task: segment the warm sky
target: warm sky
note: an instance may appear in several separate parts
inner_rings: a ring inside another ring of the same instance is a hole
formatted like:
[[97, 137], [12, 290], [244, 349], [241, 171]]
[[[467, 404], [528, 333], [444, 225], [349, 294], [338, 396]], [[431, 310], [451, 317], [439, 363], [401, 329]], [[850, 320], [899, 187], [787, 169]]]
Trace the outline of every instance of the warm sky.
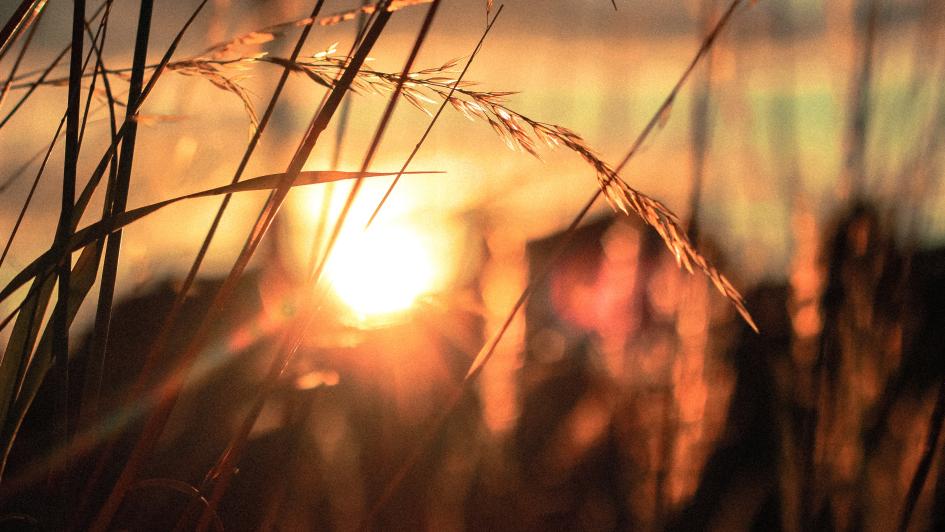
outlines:
[[[692, 173], [690, 150], [691, 104], [694, 92], [709, 88], [709, 132], [702, 200], [703, 228], [737, 259], [735, 277], [783, 276], [792, 189], [801, 203], [825, 221], [841, 169], [846, 138], [848, 101], [858, 57], [850, 2], [796, 2], [761, 2], [738, 11], [715, 48], [710, 66], [700, 66], [673, 106], [669, 119], [622, 174], [634, 187], [661, 199], [685, 220]], [[618, 0], [616, 12], [609, 0], [551, 1], [511, 1], [466, 76], [485, 90], [518, 92], [508, 98], [508, 107], [536, 120], [566, 126], [582, 134], [605, 161], [618, 162], [697, 51], [703, 29], [698, 2], [655, 2]], [[540, 151], [541, 160], [506, 148], [485, 123], [471, 123], [449, 108], [410, 168], [445, 171], [442, 175], [406, 177], [381, 219], [405, 219], [433, 228], [441, 248], [455, 250], [480, 232], [501, 228], [525, 242], [564, 227], [595, 189], [595, 175], [578, 156], [563, 149]], [[141, 128], [138, 154], [130, 204], [136, 206], [227, 182], [247, 137], [247, 121], [238, 98], [196, 78], [168, 75], [145, 107], [147, 113], [172, 115], [176, 120]], [[941, 65], [942, 49], [917, 24], [920, 2], [896, 2], [883, 19], [876, 45], [872, 127], [868, 133], [866, 166], [872, 193], [890, 198], [902, 193], [895, 180], [878, 174], [895, 175], [922, 120], [898, 120], [910, 99], [904, 95], [912, 79], [914, 50], [923, 48], [928, 64]], [[162, 213], [134, 228], [124, 256], [133, 271], [178, 271], [183, 265], [157, 257], [189, 256], [217, 201], [201, 200]], [[210, 41], [306, 15], [310, 7], [302, 1], [244, 3], [236, 0], [219, 0], [201, 17], [177, 56], [199, 53]], [[296, 77], [247, 176], [281, 171], [322, 96], [321, 90]], [[484, 1], [446, 0], [417, 64], [423, 69], [470, 53], [485, 24]], [[28, 107], [0, 133], [4, 168], [18, 167], [42, 148], [59, 119], [65, 88], [42, 88]], [[61, 150], [56, 150], [45, 183], [3, 278], [47, 246], [56, 210], [41, 207], [58, 203], [55, 181], [61, 170]], [[427, 117], [405, 104], [399, 110], [373, 167], [380, 170], [397, 169], [422, 132]], [[373, 69], [398, 71], [426, 8], [416, 6], [396, 14], [386, 35], [377, 44]], [[375, 94], [354, 97], [350, 129], [340, 159], [342, 169], [356, 169], [385, 99]], [[52, 2], [36, 38], [39, 45], [27, 71], [38, 67], [68, 40], [69, 3]], [[263, 195], [239, 198], [211, 266], [228, 265]], [[128, 65], [136, 9], [118, 1], [106, 57], [112, 68]], [[157, 59], [195, 2], [158, 0], [151, 57]], [[310, 232], [323, 189], [315, 187], [293, 194], [288, 229], [292, 234]], [[340, 50], [348, 49], [353, 24], [315, 30], [308, 46], [312, 53], [338, 41]], [[262, 64], [244, 82], [262, 109], [278, 69]], [[0, 211], [3, 227], [11, 226], [30, 179], [20, 179]], [[366, 216], [388, 181], [369, 182], [354, 212]], [[90, 169], [102, 149], [105, 122], [92, 122], [100, 134], [91, 134], [85, 167]], [[331, 159], [334, 131], [308, 162], [310, 168], [325, 168]], [[796, 112], [796, 135], [787, 134], [775, 111], [784, 102]], [[926, 235], [939, 240], [945, 231], [941, 217], [924, 219]], [[274, 55], [285, 55], [295, 33], [262, 47]], [[916, 97], [921, 117], [933, 95], [924, 84]], [[358, 2], [329, 0], [326, 14], [352, 7]], [[925, 198], [940, 204], [941, 191], [934, 190]], [[4, 20], [15, 2], [5, 2], [0, 15]], [[714, 18], [728, 3], [717, 1]]]

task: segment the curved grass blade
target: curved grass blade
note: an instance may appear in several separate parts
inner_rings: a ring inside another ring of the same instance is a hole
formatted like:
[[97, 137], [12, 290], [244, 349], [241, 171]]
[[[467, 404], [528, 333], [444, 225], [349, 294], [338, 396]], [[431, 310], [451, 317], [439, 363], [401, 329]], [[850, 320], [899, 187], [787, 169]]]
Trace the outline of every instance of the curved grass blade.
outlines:
[[[422, 435], [411, 456], [398, 469], [383, 491], [380, 499], [369, 513], [373, 516], [394, 494], [409, 472], [419, 460], [424, 450], [441, 430], [461, 398], [469, 389], [469, 385], [478, 375], [489, 360], [517, 313], [528, 299], [535, 286], [549, 274], [552, 267], [561, 256], [574, 237], [576, 229], [596, 202], [605, 192], [605, 182], [600, 186], [573, 220], [565, 232], [562, 240], [540, 272], [521, 294], [499, 329], [482, 348], [471, 364], [460, 386], [456, 390], [443, 411]], [[728, 9], [703, 42], [699, 50], [660, 108], [634, 142], [617, 169], [610, 172], [615, 176], [622, 169], [636, 152], [664, 114], [665, 110], [671, 106], [676, 95], [700, 60], [704, 57], [721, 30], [728, 22], [732, 14], [743, 0], [733, 0]], [[367, 528], [368, 523], [363, 523], [363, 528]]]
[[[276, 189], [286, 174], [280, 173], [266, 175], [239, 182], [169, 199], [111, 216], [94, 223], [74, 233], [69, 241], [67, 251], [75, 251], [109, 235], [165, 207], [184, 200], [216, 196], [240, 192], [271, 190]], [[58, 257], [55, 249], [50, 249], [19, 272], [0, 292], [0, 301], [4, 300], [30, 280], [53, 266]], [[354, 179], [361, 177], [378, 177], [395, 175], [399, 172], [370, 172], [322, 171], [301, 171], [292, 187]], [[441, 172], [425, 172], [417, 171], [406, 174], [425, 174]]]

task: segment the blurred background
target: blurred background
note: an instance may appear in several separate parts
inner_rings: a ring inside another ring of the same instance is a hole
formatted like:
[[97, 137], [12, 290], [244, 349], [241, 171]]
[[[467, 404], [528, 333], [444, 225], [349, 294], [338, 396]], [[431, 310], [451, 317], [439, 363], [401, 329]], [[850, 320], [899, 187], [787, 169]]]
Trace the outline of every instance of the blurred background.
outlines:
[[[314, 326], [253, 430], [253, 438], [219, 513], [226, 529], [549, 530], [684, 530], [935, 529], [945, 527], [945, 469], [938, 436], [945, 410], [945, 223], [942, 175], [945, 127], [945, 5], [936, 0], [750, 1], [740, 6], [647, 141], [621, 173], [627, 182], [673, 209], [698, 249], [743, 293], [761, 333], [753, 333], [704, 275], [684, 272], [653, 230], [599, 202], [564, 248], [562, 233], [598, 186], [594, 169], [568, 148], [538, 148], [538, 157], [508, 147], [486, 122], [447, 107], [409, 169], [444, 172], [404, 176], [370, 230], [362, 230], [391, 178], [366, 179], [329, 261]], [[511, 91], [504, 104], [525, 117], [574, 129], [607, 162], [616, 165], [674, 87], [729, 1], [509, 0], [464, 77], [482, 91]], [[305, 298], [299, 294], [313, 252], [318, 255], [351, 187], [345, 183], [294, 188], [239, 291], [239, 305], [220, 319], [218, 342], [204, 355], [147, 474], [198, 485], [248, 409], [279, 332]], [[144, 105], [129, 204], [130, 208], [228, 183], [252, 131], [241, 98], [195, 75], [169, 71]], [[110, 356], [133, 359], [145, 351], [208, 229], [219, 200], [206, 197], [175, 204], [125, 229]], [[65, 104], [65, 86], [42, 86], [0, 132], [0, 228], [12, 228]], [[300, 0], [212, 0], [185, 38], [174, 59], [198, 56], [213, 43], [308, 15], [313, 3]], [[283, 172], [326, 90], [303, 75], [293, 76], [245, 176]], [[358, 170], [387, 97], [366, 91], [352, 96], [314, 151], [305, 169]], [[58, 214], [62, 147], [55, 150], [0, 275], [3, 284], [52, 244]], [[415, 71], [469, 56], [487, 24], [486, 1], [444, 0]], [[196, 321], [238, 253], [267, 194], [250, 191], [234, 197], [190, 301]], [[69, 41], [71, 3], [49, 2], [17, 82], [30, 81]], [[157, 481], [132, 492], [120, 515], [124, 526], [159, 529], [189, 504]], [[430, 117], [402, 101], [370, 170], [396, 172], [419, 139]], [[427, 6], [398, 10], [373, 50], [372, 70], [399, 73]], [[111, 70], [130, 66], [137, 2], [115, 0], [104, 57]], [[157, 1], [149, 61], [157, 62], [197, 2]], [[262, 110], [282, 69], [271, 63], [251, 63], [221, 71], [247, 89], [251, 103]], [[41, 400], [11, 457], [9, 478], [24, 477], [44, 451]], [[105, 105], [93, 98], [79, 178], [90, 173], [110, 139]], [[463, 385], [463, 376], [530, 282], [535, 289], [477, 379]], [[343, 58], [356, 34], [358, 19], [313, 29], [305, 54], [336, 47]], [[291, 28], [271, 41], [242, 45], [233, 54], [287, 57], [299, 30]], [[19, 487], [3, 501], [6, 511], [40, 515], [45, 499]], [[115, 405], [136, 367], [131, 360], [112, 376]], [[81, 309], [72, 333], [82, 339], [95, 313]], [[323, 14], [358, 8], [357, 0], [328, 0]], [[4, 116], [25, 91], [14, 84], [0, 110]], [[114, 74], [114, 91], [124, 95], [128, 83]], [[5, 2], [0, 18], [6, 20], [17, 2]], [[0, 63], [4, 81], [13, 61]], [[68, 76], [63, 64], [49, 78]]]

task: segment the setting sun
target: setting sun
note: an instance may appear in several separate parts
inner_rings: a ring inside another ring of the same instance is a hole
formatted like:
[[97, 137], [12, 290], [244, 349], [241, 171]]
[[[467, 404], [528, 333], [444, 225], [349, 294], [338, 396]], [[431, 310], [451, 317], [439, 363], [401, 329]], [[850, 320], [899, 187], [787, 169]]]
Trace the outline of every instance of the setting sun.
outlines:
[[337, 246], [328, 265], [327, 274], [335, 293], [361, 319], [381, 317], [409, 309], [417, 298], [433, 288], [436, 271], [433, 258], [427, 244], [421, 234], [411, 228], [394, 226], [373, 228], [363, 233], [348, 234]]

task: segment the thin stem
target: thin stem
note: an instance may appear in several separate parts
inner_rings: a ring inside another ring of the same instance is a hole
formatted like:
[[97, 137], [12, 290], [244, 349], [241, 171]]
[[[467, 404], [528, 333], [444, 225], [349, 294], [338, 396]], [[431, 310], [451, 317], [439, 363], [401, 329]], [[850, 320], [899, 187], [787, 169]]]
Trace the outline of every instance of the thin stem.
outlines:
[[[61, 132], [67, 115], [64, 113], [55, 133], [52, 141], [46, 151], [45, 155], [27, 196], [22, 207], [9, 237], [0, 256], [0, 265], [1, 267], [8, 253], [14, 239], [18, 232], [26, 212], [29, 207], [40, 180], [43, 174], [50, 155]], [[100, 34], [103, 34], [105, 20], [104, 16], [95, 36], [90, 35], [94, 48], [94, 43]], [[93, 51], [90, 51], [83, 62], [82, 69], [85, 70], [91, 58]], [[3, 186], [7, 186], [16, 177], [15, 173]], [[80, 132], [84, 130], [85, 124], [84, 119]], [[110, 5], [111, 0], [107, 0], [105, 5]], [[106, 90], [109, 90], [107, 81], [105, 82]], [[78, 143], [81, 148], [81, 135]], [[86, 113], [88, 112], [88, 102], [87, 100]]]
[[64, 114], [61, 119], [53, 138], [44, 156], [39, 169], [26, 198], [22, 206], [9, 236], [3, 250], [0, 254], [0, 265], [1, 267], [12, 245], [13, 240], [18, 232], [36, 190], [52, 151], [57, 141], [65, 123], [66, 115]]
[[[328, 184], [323, 189], [322, 203], [312, 240], [309, 258], [306, 270], [308, 273], [315, 270], [328, 221], [328, 217], [335, 188], [333, 184]], [[339, 112], [330, 170], [336, 170], [339, 164], [343, 145], [347, 128], [352, 99], [345, 99]], [[367, 24], [367, 16], [362, 10], [358, 15], [355, 39], [346, 57], [346, 61], [350, 60], [351, 56], [362, 37]], [[361, 0], [361, 8], [368, 4], [370, 0]]]
[[[129, 119], [137, 113], [140, 107], [144, 73], [144, 66], [147, 55], [153, 9], [153, 0], [142, 0], [140, 8], [133, 60], [133, 67], [127, 99], [126, 123], [129, 123], [121, 145], [121, 152], [118, 160], [117, 171], [109, 188], [111, 201], [106, 206], [109, 215], [116, 215], [125, 211], [127, 203], [136, 142], [137, 122]], [[89, 363], [91, 368], [102, 368], [106, 360], [112, 308], [121, 246], [122, 232], [118, 230], [108, 236], [102, 268], [100, 289], [89, 357]], [[96, 391], [100, 387], [101, 371], [97, 370], [92, 373], [90, 381], [90, 399], [95, 401]], [[95, 407], [93, 403], [86, 408], [86, 412], [94, 411]]]
[[504, 3], [497, 10], [495, 15], [487, 25], [477, 44], [455, 82], [450, 84], [449, 90], [415, 146], [403, 164], [400, 170], [386, 191], [366, 223], [364, 229], [368, 229], [389, 197], [393, 190], [432, 130], [441, 114], [457, 89], [496, 21], [504, 8]]
[[[231, 466], [239, 457], [265, 401], [277, 385], [279, 377], [299, 347], [302, 334], [309, 324], [311, 314], [309, 310], [289, 328], [271, 367], [251, 412], [213, 470], [214, 483], [208, 506], [205, 510], [197, 530], [204, 530], [209, 523], [210, 511], [216, 509], [232, 478], [233, 470]], [[441, 0], [433, 0], [420, 29], [416, 40], [404, 67], [404, 73], [401, 81], [392, 93], [362, 164], [357, 178], [326, 246], [326, 250], [318, 267], [313, 274], [310, 282], [313, 286], [317, 281], [336, 241], [345, 218], [356, 195], [364, 175], [371, 163], [399, 99], [399, 94], [433, 22]], [[380, 29], [365, 36], [365, 47], [373, 35], [379, 35]], [[380, 17], [373, 28], [383, 27]], [[390, 14], [385, 12], [384, 23]], [[312, 294], [312, 289], [303, 292]], [[309, 309], [314, 305], [305, 305]], [[356, 61], [357, 54], [352, 62]]]
[[[59, 248], [66, 246], [72, 232], [71, 223], [73, 215], [79, 147], [81, 75], [84, 68], [82, 55], [84, 40], [85, 0], [74, 0], [72, 27], [72, 46], [70, 60], [70, 76], [66, 119], [65, 152], [60, 214], [55, 241]], [[57, 391], [57, 409], [56, 434], [61, 448], [69, 448], [69, 376], [68, 363], [69, 341], [69, 303], [71, 268], [71, 253], [65, 253], [58, 264], [58, 296], [52, 319], [52, 346], [53, 376]], [[57, 513], [56, 518], [61, 525], [64, 521], [70, 501], [68, 495], [61, 500], [61, 513]], [[50, 470], [50, 481], [56, 483], [60, 471]], [[61, 470], [68, 471], [69, 466], [67, 462]]]
[[[99, 397], [105, 366], [106, 344], [104, 340], [108, 330], [114, 284], [114, 278], [111, 282], [111, 290], [105, 289], [106, 273], [103, 269], [103, 282], [97, 305], [92, 338], [86, 361], [78, 427], [83, 428], [89, 426], [97, 411]], [[110, 131], [113, 140], [117, 135], [117, 123], [114, 100], [102, 56], [102, 51], [93, 37], [91, 43], [97, 57], [96, 69], [101, 75], [108, 103]], [[109, 181], [102, 209], [103, 218], [114, 215], [114, 198], [118, 181], [118, 166], [113, 158], [109, 168]], [[110, 5], [109, 1], [109, 7], [102, 19], [101, 34], [101, 47], [105, 43]], [[86, 23], [86, 31], [91, 35], [90, 29]]]

